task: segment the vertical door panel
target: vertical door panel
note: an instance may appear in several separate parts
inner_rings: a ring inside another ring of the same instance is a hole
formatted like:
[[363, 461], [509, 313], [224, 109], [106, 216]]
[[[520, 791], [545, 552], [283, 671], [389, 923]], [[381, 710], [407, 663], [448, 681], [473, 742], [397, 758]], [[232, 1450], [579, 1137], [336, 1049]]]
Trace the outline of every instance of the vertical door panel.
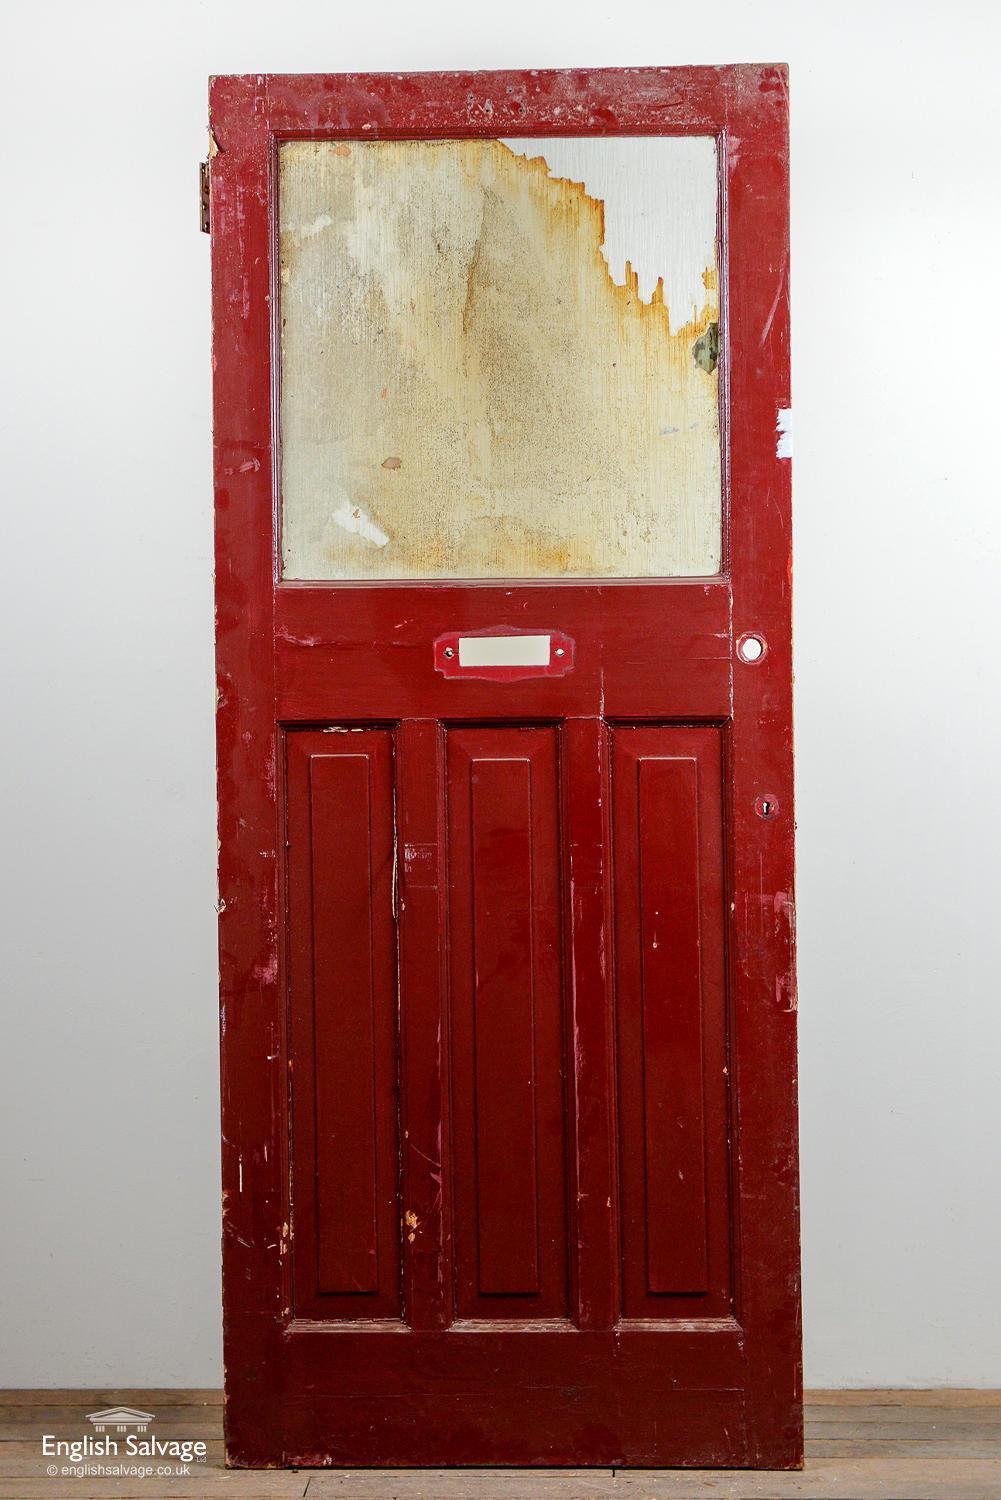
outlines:
[[721, 747], [718, 729], [659, 727], [615, 730], [613, 741], [613, 830], [623, 1287], [624, 1317], [679, 1316], [679, 1312], [717, 1314], [726, 1310], [729, 1278], [728, 1178]]
[[384, 730], [346, 734], [300, 733], [288, 737], [288, 860], [293, 1078], [293, 1240], [296, 1311], [324, 1317], [386, 1316], [399, 1312], [399, 1224], [396, 1105], [397, 1059], [393, 893], [393, 779], [391, 738]]
[[563, 1314], [566, 1306], [566, 1237], [562, 1003], [561, 999], [556, 731], [548, 728], [462, 728], [449, 733], [447, 758], [451, 977], [452, 1170], [457, 1313], [469, 1317], [533, 1317]]

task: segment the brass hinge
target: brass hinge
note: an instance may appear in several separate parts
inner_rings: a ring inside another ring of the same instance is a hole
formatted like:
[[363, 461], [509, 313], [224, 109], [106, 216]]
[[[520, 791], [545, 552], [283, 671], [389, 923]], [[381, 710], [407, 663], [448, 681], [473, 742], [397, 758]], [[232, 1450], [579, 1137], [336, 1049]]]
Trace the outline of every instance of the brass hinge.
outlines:
[[211, 230], [210, 217], [211, 190], [210, 183], [210, 162], [206, 160], [199, 163], [199, 189], [200, 227], [201, 231], [208, 234]]

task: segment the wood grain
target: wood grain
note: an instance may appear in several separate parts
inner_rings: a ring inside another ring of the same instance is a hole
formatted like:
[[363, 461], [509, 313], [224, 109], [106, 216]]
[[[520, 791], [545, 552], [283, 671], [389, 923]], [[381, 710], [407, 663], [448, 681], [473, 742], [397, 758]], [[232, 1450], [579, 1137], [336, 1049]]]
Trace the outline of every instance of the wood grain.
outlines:
[[1001, 1390], [972, 1388], [936, 1388], [913, 1389], [878, 1388], [841, 1390], [820, 1388], [809, 1391], [806, 1398], [810, 1408], [829, 1406], [879, 1408], [893, 1407], [966, 1408], [1001, 1408]]
[[309, 1500], [325, 1500], [333, 1496], [403, 1500], [442, 1500], [476, 1495], [477, 1500], [618, 1500], [775, 1500], [860, 1500], [864, 1497], [882, 1500], [994, 1500], [1001, 1492], [1001, 1460], [956, 1460], [948, 1471], [913, 1460], [853, 1459], [845, 1461], [819, 1460], [807, 1472], [685, 1471], [621, 1471], [606, 1476], [567, 1477], [558, 1472], [540, 1476], [536, 1471], [482, 1472], [461, 1475], [444, 1471], [384, 1475], [324, 1474], [310, 1481]]

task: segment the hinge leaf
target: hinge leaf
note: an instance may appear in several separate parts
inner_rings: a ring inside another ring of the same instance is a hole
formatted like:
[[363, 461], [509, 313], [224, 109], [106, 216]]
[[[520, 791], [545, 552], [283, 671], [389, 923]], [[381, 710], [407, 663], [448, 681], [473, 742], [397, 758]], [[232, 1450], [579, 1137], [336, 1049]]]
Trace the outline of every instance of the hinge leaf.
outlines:
[[211, 195], [210, 163], [207, 159], [199, 164], [199, 193], [200, 227], [201, 231], [207, 234], [211, 232], [210, 209]]

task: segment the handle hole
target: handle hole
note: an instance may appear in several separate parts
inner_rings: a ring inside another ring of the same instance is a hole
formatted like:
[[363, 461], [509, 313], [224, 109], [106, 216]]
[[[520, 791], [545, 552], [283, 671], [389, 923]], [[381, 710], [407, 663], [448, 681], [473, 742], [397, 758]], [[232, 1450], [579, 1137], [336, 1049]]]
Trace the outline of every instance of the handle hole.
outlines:
[[753, 632], [749, 632], [741, 636], [737, 643], [737, 654], [741, 661], [750, 665], [759, 663], [764, 657], [767, 651], [767, 644], [763, 636]]

